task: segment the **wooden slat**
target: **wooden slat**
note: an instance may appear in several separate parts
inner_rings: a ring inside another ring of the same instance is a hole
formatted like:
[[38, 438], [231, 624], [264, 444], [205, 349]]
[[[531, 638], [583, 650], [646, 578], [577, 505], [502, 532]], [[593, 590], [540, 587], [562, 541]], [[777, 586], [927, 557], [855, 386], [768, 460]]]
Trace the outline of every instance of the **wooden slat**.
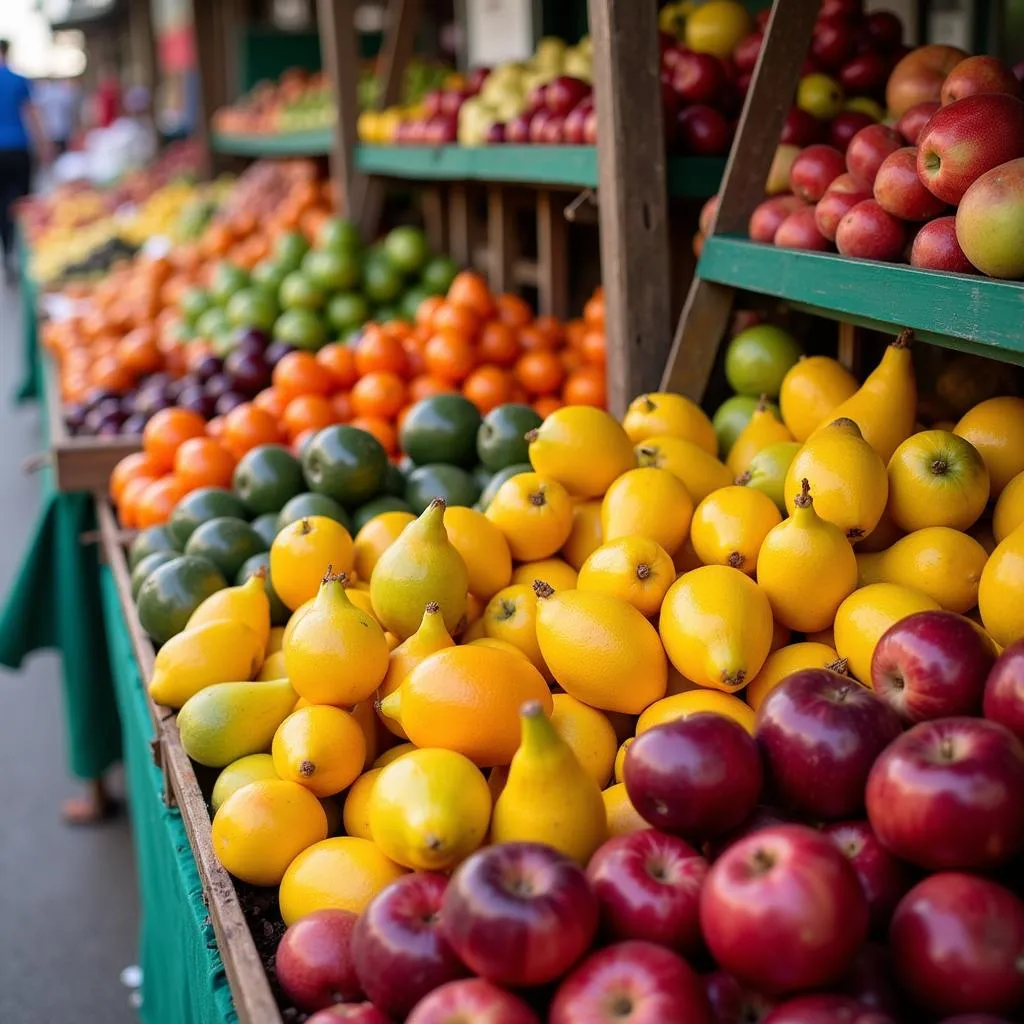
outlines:
[[448, 251], [447, 236], [447, 229], [444, 212], [444, 198], [441, 186], [435, 185], [425, 186], [421, 191], [421, 207], [426, 235], [432, 251], [439, 253]]
[[488, 272], [489, 282], [493, 291], [502, 292], [510, 290], [512, 286], [512, 267], [516, 252], [516, 222], [511, 210], [506, 192], [499, 184], [488, 188], [488, 255], [489, 261]]
[[598, 170], [601, 211], [601, 249], [608, 341], [608, 379], [609, 407], [614, 414], [621, 414], [635, 393], [655, 387], [671, 341], [671, 309], [665, 150], [659, 73], [657, 5], [616, 0], [589, 0], [589, 17], [593, 51], [595, 98], [598, 121]]
[[563, 215], [563, 202], [547, 189], [537, 194], [536, 201], [537, 235], [538, 308], [540, 313], [565, 319], [568, 314], [568, 273], [567, 224]]
[[[818, 0], [776, 0], [764, 36], [764, 41], [749, 88], [721, 185], [718, 213], [712, 226], [712, 234], [745, 233], [751, 212], [764, 197], [764, 188], [787, 113], [798, 82], [819, 8]], [[697, 401], [702, 397], [731, 313], [733, 289], [703, 282], [698, 266], [678, 325], [661, 382], [662, 389], [682, 392]]]
[[471, 219], [467, 186], [462, 183], [454, 183], [449, 190], [448, 215], [449, 254], [457, 263], [464, 266], [469, 264], [473, 254]]

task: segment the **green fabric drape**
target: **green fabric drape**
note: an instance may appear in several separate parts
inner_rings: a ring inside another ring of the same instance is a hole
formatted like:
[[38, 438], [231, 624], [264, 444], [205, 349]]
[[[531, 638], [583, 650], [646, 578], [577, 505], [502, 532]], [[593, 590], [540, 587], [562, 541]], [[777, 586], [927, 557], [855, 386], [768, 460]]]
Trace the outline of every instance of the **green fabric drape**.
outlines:
[[20, 265], [22, 269], [20, 292], [22, 339], [22, 353], [21, 380], [15, 393], [15, 399], [19, 403], [40, 398], [41, 389], [41, 370], [39, 361], [38, 324], [36, 309], [38, 290], [28, 271], [29, 253], [19, 233], [18, 242]]
[[154, 732], [111, 571], [101, 568], [100, 589], [116, 697], [121, 716], [128, 795], [142, 910], [139, 956], [143, 974], [141, 1020], [147, 1024], [230, 1024], [238, 1020], [203, 897], [201, 883], [178, 809], [167, 808], [162, 798], [163, 776], [154, 763], [150, 745]]

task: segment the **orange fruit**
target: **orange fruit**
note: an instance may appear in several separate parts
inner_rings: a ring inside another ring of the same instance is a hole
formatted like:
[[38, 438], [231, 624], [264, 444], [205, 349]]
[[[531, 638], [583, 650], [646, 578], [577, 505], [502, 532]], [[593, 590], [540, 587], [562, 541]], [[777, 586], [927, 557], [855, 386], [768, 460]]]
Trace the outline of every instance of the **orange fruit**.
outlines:
[[286, 355], [278, 362], [273, 371], [272, 382], [275, 389], [287, 400], [303, 394], [328, 394], [335, 389], [334, 378], [330, 370], [319, 362], [311, 352], [295, 351]]
[[447, 302], [443, 304], [436, 310], [432, 319], [432, 326], [435, 331], [450, 330], [470, 340], [475, 339], [481, 328], [481, 320], [472, 309]]
[[288, 403], [281, 393], [275, 388], [271, 386], [258, 393], [253, 400], [253, 404], [269, 413], [277, 419], [282, 418]]
[[550, 415], [564, 406], [559, 398], [552, 396], [545, 396], [533, 402], [533, 408], [543, 419]]
[[475, 312], [480, 319], [487, 319], [494, 315], [496, 307], [495, 301], [484, 279], [478, 274], [469, 270], [464, 270], [456, 275], [449, 288], [446, 298], [449, 304], [467, 308]]
[[550, 395], [557, 392], [565, 379], [565, 370], [558, 356], [553, 352], [545, 350], [534, 350], [527, 352], [518, 359], [515, 368], [516, 377], [529, 393], [538, 396]]
[[134, 329], [122, 337], [116, 347], [116, 355], [125, 368], [138, 376], [153, 373], [161, 369], [163, 362], [155, 337], [155, 332], [151, 326], [144, 325]]
[[162, 471], [159, 462], [144, 452], [136, 452], [126, 456], [118, 462], [111, 474], [109, 485], [109, 494], [115, 505], [120, 504], [121, 498], [128, 483], [141, 477], [155, 479]]
[[473, 345], [464, 335], [446, 329], [436, 332], [427, 343], [424, 353], [426, 368], [430, 374], [443, 380], [458, 382], [464, 380], [472, 371], [476, 364], [476, 355]]
[[400, 376], [404, 376], [408, 369], [405, 349], [401, 340], [385, 332], [382, 328], [370, 325], [363, 333], [356, 345], [354, 354], [356, 371], [361, 377], [379, 371], [385, 371]]
[[433, 321], [433, 318], [437, 311], [444, 303], [444, 299], [438, 296], [430, 296], [421, 302], [416, 312], [415, 321], [418, 326], [423, 326], [430, 327]]
[[368, 580], [376, 563], [385, 550], [396, 540], [407, 525], [416, 518], [412, 513], [401, 511], [392, 511], [379, 514], [365, 524], [355, 537], [354, 546], [355, 571], [360, 579]]
[[515, 328], [522, 327], [530, 323], [533, 318], [533, 311], [527, 302], [519, 296], [508, 293], [501, 293], [496, 300], [496, 310], [498, 319], [501, 323]]
[[359, 374], [356, 368], [355, 352], [352, 347], [341, 342], [332, 342], [318, 351], [315, 356], [317, 363], [326, 368], [332, 377], [336, 388], [346, 390], [350, 389], [358, 378]]
[[263, 444], [277, 443], [282, 439], [277, 421], [271, 414], [251, 403], [243, 403], [230, 411], [224, 418], [224, 429], [223, 442], [230, 452], [238, 459], [251, 449]]
[[359, 416], [350, 421], [350, 425], [373, 435], [390, 454], [398, 451], [398, 440], [396, 428], [386, 420], [378, 416]]
[[335, 418], [335, 422], [346, 423], [352, 419], [354, 413], [352, 408], [351, 393], [347, 391], [339, 391], [333, 394], [330, 399], [333, 412]]
[[603, 331], [588, 330], [583, 336], [580, 347], [583, 356], [587, 363], [604, 366], [606, 359], [606, 339]]
[[607, 397], [604, 367], [589, 365], [576, 370], [569, 375], [562, 392], [562, 397], [567, 405], [589, 405], [604, 408], [607, 402]]
[[163, 471], [170, 471], [173, 466], [176, 452], [185, 440], [205, 436], [206, 424], [202, 416], [190, 410], [178, 408], [168, 408], [157, 412], [148, 422], [143, 432], [143, 449]]
[[603, 289], [598, 288], [584, 306], [584, 321], [589, 328], [603, 333], [605, 326], [605, 306]]
[[483, 415], [494, 408], [509, 401], [512, 387], [511, 375], [497, 366], [485, 365], [474, 370], [463, 383], [463, 395], [474, 403]]
[[478, 355], [481, 362], [507, 367], [513, 365], [520, 353], [519, 344], [514, 330], [508, 325], [499, 321], [492, 321], [484, 325], [478, 339]]
[[406, 389], [403, 380], [396, 373], [385, 371], [373, 371], [360, 378], [352, 389], [351, 398], [353, 411], [360, 417], [367, 416], [388, 420], [395, 416], [405, 403]]
[[140, 529], [165, 523], [178, 502], [191, 489], [185, 482], [172, 475], [153, 481], [139, 495], [134, 506], [135, 525]]
[[621, 783], [616, 783], [602, 792], [607, 817], [608, 833], [610, 837], [624, 835], [634, 832], [649, 829], [650, 825], [635, 809], [629, 798], [625, 785]]
[[210, 437], [189, 438], [176, 451], [173, 473], [190, 491], [204, 486], [230, 488], [236, 459], [220, 442]]
[[217, 416], [207, 422], [206, 429], [207, 436], [218, 440], [222, 438], [224, 433], [224, 416]]
[[561, 346], [565, 340], [565, 332], [563, 322], [554, 316], [542, 315], [535, 318], [533, 322], [533, 327], [549, 338], [549, 347], [556, 348]]
[[453, 393], [456, 389], [450, 381], [427, 374], [415, 377], [409, 384], [408, 395], [410, 402], [417, 402], [425, 398], [440, 394]]
[[338, 421], [331, 399], [318, 394], [308, 394], [294, 397], [286, 407], [280, 421], [289, 439], [294, 440], [302, 433], [310, 430], [317, 431]]
[[119, 519], [123, 527], [130, 529], [138, 527], [137, 518], [137, 507], [142, 494], [150, 485], [158, 480], [159, 476], [152, 476], [138, 475], [127, 481], [122, 488], [118, 508]]
[[127, 390], [133, 383], [135, 379], [135, 374], [120, 362], [112, 351], [107, 354], [100, 355], [93, 363], [89, 374], [90, 380], [94, 387], [120, 392]]

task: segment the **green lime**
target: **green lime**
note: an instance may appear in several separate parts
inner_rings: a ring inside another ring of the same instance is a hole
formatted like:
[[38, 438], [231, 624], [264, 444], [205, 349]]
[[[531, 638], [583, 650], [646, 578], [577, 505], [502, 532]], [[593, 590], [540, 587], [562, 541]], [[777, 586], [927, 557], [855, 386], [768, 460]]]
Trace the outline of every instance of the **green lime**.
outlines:
[[[735, 395], [723, 402], [713, 415], [712, 421], [718, 440], [720, 459], [726, 459], [736, 439], [749, 422], [758, 403], [758, 398], [745, 395]], [[777, 406], [770, 402], [766, 405], [778, 416]]]
[[446, 293], [459, 270], [458, 264], [448, 257], [440, 256], [429, 260], [424, 267], [421, 277], [421, 282], [430, 294], [440, 295]]
[[192, 287], [185, 292], [180, 301], [179, 308], [187, 323], [191, 326], [195, 326], [199, 318], [215, 304], [208, 292], [197, 287]]
[[399, 497], [404, 496], [406, 474], [399, 466], [394, 463], [389, 461], [385, 477], [385, 481], [383, 487], [383, 492], [388, 495]]
[[297, 308], [286, 310], [276, 321], [273, 328], [274, 340], [282, 341], [297, 348], [314, 351], [322, 347], [327, 342], [327, 332], [321, 319], [312, 310]]
[[299, 232], [291, 232], [281, 236], [274, 248], [273, 255], [275, 262], [289, 270], [297, 269], [302, 259], [310, 247], [308, 242], [303, 234]]
[[180, 553], [181, 547], [171, 530], [169, 525], [159, 525], [146, 528], [139, 532], [132, 541], [128, 552], [129, 566], [133, 569], [144, 558], [150, 554], [160, 551], [170, 551]]
[[498, 490], [505, 481], [516, 475], [533, 472], [532, 466], [528, 463], [518, 463], [496, 471], [487, 485], [483, 490], [479, 499], [479, 505], [481, 510], [485, 511], [493, 499]]
[[303, 518], [316, 515], [329, 518], [343, 525], [350, 533], [354, 533], [349, 515], [337, 501], [323, 494], [307, 492], [296, 495], [287, 502], [276, 517], [276, 531], [280, 532], [286, 526]]
[[263, 260], [254, 267], [251, 273], [252, 283], [260, 289], [268, 293], [276, 301], [281, 284], [291, 269], [271, 260]]
[[270, 559], [269, 552], [260, 552], [247, 559], [241, 567], [235, 579], [235, 585], [242, 585], [262, 568], [264, 571], [264, 587], [270, 604], [271, 626], [285, 626], [290, 616], [290, 612], [281, 600], [273, 586], [270, 574]]
[[221, 261], [215, 269], [210, 287], [210, 294], [214, 302], [224, 306], [232, 295], [249, 285], [249, 276], [245, 270], [227, 261]]
[[277, 305], [273, 298], [260, 288], [253, 286], [241, 290], [232, 295], [226, 306], [226, 315], [228, 323], [234, 327], [255, 327], [269, 331], [278, 315]]
[[518, 463], [529, 462], [528, 445], [525, 436], [529, 431], [540, 427], [543, 419], [527, 404], [508, 403], [491, 410], [483, 420], [477, 434], [476, 449], [481, 463], [493, 471]]
[[727, 347], [725, 357], [725, 374], [732, 389], [739, 394], [756, 397], [765, 394], [772, 398], [778, 397], [783, 379], [788, 371], [801, 358], [802, 350], [795, 338], [787, 331], [773, 324], [761, 323], [745, 329], [732, 338]]
[[385, 481], [388, 461], [386, 450], [374, 436], [357, 428], [345, 425], [332, 425], [318, 432], [311, 440], [303, 455], [303, 468], [307, 482], [312, 490], [333, 498], [348, 509], [356, 508], [379, 494]]
[[275, 512], [268, 512], [256, 517], [251, 524], [253, 528], [260, 536], [266, 545], [268, 550], [277, 534], [277, 522], [279, 513]]
[[394, 302], [402, 292], [404, 282], [400, 271], [383, 255], [376, 255], [367, 259], [363, 269], [363, 290], [367, 298], [374, 304], [381, 305]]
[[343, 335], [351, 330], [362, 326], [370, 318], [370, 306], [366, 299], [360, 292], [343, 292], [333, 296], [327, 303], [326, 312], [327, 321], [338, 334]]
[[278, 297], [282, 310], [298, 309], [318, 311], [323, 305], [325, 300], [324, 290], [305, 271], [300, 270], [290, 272], [282, 281]]
[[201, 524], [215, 518], [224, 517], [246, 518], [247, 514], [242, 500], [233, 492], [223, 488], [206, 487], [198, 489], [189, 493], [182, 498], [172, 512], [168, 524], [170, 535], [179, 547], [183, 549], [194, 530]]
[[357, 534], [368, 521], [385, 512], [398, 511], [411, 512], [410, 506], [402, 499], [391, 495], [381, 495], [356, 509], [352, 515], [352, 529]]
[[458, 466], [442, 463], [421, 465], [410, 473], [407, 479], [405, 499], [410, 510], [416, 515], [420, 515], [434, 498], [441, 497], [450, 506], [471, 506], [480, 498], [480, 489], [471, 474]]
[[215, 305], [202, 313], [195, 324], [196, 334], [206, 338], [211, 338], [230, 329], [225, 310]]
[[279, 512], [288, 500], [303, 490], [305, 485], [299, 461], [284, 446], [269, 444], [255, 447], [246, 453], [239, 461], [235, 468], [232, 483], [233, 488], [252, 515]]
[[418, 465], [433, 463], [447, 463], [467, 468], [477, 464], [477, 437], [482, 421], [477, 407], [465, 397], [455, 394], [443, 394], [424, 399], [414, 405], [404, 420], [400, 435], [400, 447]]
[[153, 551], [142, 558], [132, 570], [131, 575], [131, 590], [133, 599], [137, 598], [142, 585], [151, 573], [160, 566], [180, 557], [178, 552], [171, 550]]
[[155, 569], [142, 584], [138, 594], [137, 607], [140, 622], [143, 628], [158, 644], [162, 644], [182, 631], [196, 608], [207, 598], [227, 585], [225, 578], [215, 565], [204, 557], [183, 555]]
[[233, 578], [246, 560], [253, 555], [265, 549], [263, 540], [247, 521], [230, 517], [219, 517], [201, 524], [194, 530], [185, 547], [185, 554], [206, 558], [216, 566], [226, 578]]
[[313, 250], [304, 257], [301, 267], [302, 272], [315, 284], [326, 293], [352, 290], [359, 285], [362, 275], [361, 262], [357, 255], [330, 250]]
[[347, 253], [356, 253], [361, 249], [362, 244], [358, 229], [355, 225], [348, 221], [338, 218], [333, 218], [324, 224], [318, 239], [318, 243], [321, 248]]
[[741, 478], [746, 486], [760, 491], [770, 497], [785, 517], [786, 511], [784, 484], [789, 467], [801, 446], [799, 442], [778, 442], [769, 445], [757, 452], [746, 471]]
[[416, 227], [403, 226], [392, 229], [384, 240], [384, 249], [391, 262], [400, 273], [410, 276], [419, 273], [425, 264], [429, 254], [429, 250], [424, 232]]
[[487, 466], [480, 464], [473, 468], [472, 473], [474, 479], [482, 492], [489, 483], [493, 473]]

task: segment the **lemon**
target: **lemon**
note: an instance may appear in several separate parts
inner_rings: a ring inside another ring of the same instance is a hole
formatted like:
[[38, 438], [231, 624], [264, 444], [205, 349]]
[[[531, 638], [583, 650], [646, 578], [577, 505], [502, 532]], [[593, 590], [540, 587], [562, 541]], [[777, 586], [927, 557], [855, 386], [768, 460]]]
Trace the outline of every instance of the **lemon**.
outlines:
[[603, 788], [611, 778], [617, 749], [617, 738], [614, 729], [606, 716], [599, 711], [579, 701], [567, 693], [557, 693], [552, 696], [553, 706], [551, 722], [556, 731], [572, 750], [584, 770]]
[[660, 699], [646, 709], [638, 719], [636, 730], [638, 736], [655, 726], [701, 713], [714, 713], [730, 718], [753, 736], [756, 716], [753, 709], [738, 697], [718, 690], [700, 688]]
[[266, 651], [270, 636], [270, 605], [264, 582], [265, 572], [261, 571], [251, 576], [244, 584], [223, 589], [209, 596], [197, 607], [188, 620], [185, 631], [220, 620], [228, 620], [245, 624], [257, 635], [262, 650]]
[[[550, 674], [541, 652], [536, 630], [537, 598], [531, 582], [509, 585], [493, 597], [484, 610], [483, 620], [485, 635], [489, 638], [502, 641], [514, 647], [526, 657], [542, 675], [548, 678]], [[539, 577], [546, 583], [545, 577]]]
[[278, 777], [300, 783], [321, 798], [346, 790], [363, 770], [366, 748], [363, 732], [350, 714], [338, 708], [324, 705], [314, 705], [294, 711], [278, 728], [272, 743], [272, 756]]
[[[601, 522], [601, 500], [595, 500], [574, 502], [570, 535], [559, 552], [569, 565], [578, 571], [586, 559], [603, 541]], [[553, 581], [549, 584], [558, 589]]]
[[392, 511], [379, 514], [364, 525], [357, 534], [354, 541], [354, 569], [359, 579], [369, 580], [373, 569], [382, 554], [399, 537], [406, 526], [417, 518], [412, 513], [403, 511]]
[[969, 441], [980, 453], [989, 471], [992, 497], [998, 498], [1004, 488], [1016, 475], [1024, 470], [1024, 397], [998, 397], [981, 402], [968, 411], [955, 426], [954, 432]]
[[630, 470], [616, 479], [608, 489], [602, 503], [601, 515], [603, 539], [606, 543], [624, 536], [642, 536], [654, 540], [672, 557], [688, 537], [693, 509], [693, 501], [684, 484], [668, 470], [647, 467]]
[[215, 781], [210, 800], [211, 808], [215, 812], [233, 793], [252, 782], [279, 778], [273, 764], [271, 754], [259, 753], [242, 757], [223, 768]]
[[694, 502], [699, 502], [719, 488], [731, 485], [734, 481], [733, 475], [726, 465], [718, 460], [713, 452], [693, 441], [678, 437], [657, 435], [638, 443], [635, 448], [638, 466], [665, 469], [677, 476], [686, 487]]
[[854, 376], [838, 360], [819, 355], [801, 358], [789, 370], [783, 379], [779, 397], [779, 405], [783, 421], [798, 442], [805, 442], [814, 431], [828, 419], [835, 409], [855, 393], [858, 385]]
[[744, 694], [746, 701], [756, 712], [770, 692], [788, 676], [803, 669], [832, 667], [836, 671], [846, 668], [838, 663], [838, 655], [834, 648], [822, 643], [807, 641], [784, 646], [770, 653], [760, 671], [749, 683]]
[[468, 572], [468, 588], [471, 593], [485, 602], [496, 592], [509, 584], [512, 573], [512, 562], [508, 544], [500, 530], [481, 512], [465, 507], [445, 508], [443, 521], [450, 542], [462, 557]]
[[363, 774], [353, 783], [345, 797], [342, 814], [344, 830], [348, 836], [372, 840], [369, 816], [370, 802], [374, 785], [381, 769], [371, 769]]
[[652, 827], [636, 810], [630, 800], [624, 784], [619, 782], [602, 791], [602, 798], [605, 805], [607, 829], [609, 837], [624, 835]]
[[781, 522], [781, 514], [770, 497], [755, 489], [735, 485], [722, 488], [707, 496], [695, 509], [691, 523], [691, 540], [695, 553], [704, 565], [727, 565], [753, 576], [761, 546], [768, 533]]
[[652, 616], [659, 610], [664, 597], [677, 575], [671, 557], [657, 542], [646, 537], [626, 536], [602, 545], [591, 554], [581, 568], [577, 584], [579, 590], [610, 594], [625, 600], [646, 616]]
[[521, 562], [543, 559], [554, 555], [570, 538], [573, 520], [573, 504], [566, 489], [556, 478], [536, 473], [523, 473], [506, 480], [498, 490], [484, 514], [503, 534], [513, 558]]
[[992, 526], [993, 535], [998, 544], [1019, 526], [1024, 523], [1024, 470], [1009, 481], [1000, 494], [993, 511]]
[[648, 393], [637, 397], [630, 403], [623, 421], [624, 428], [632, 443], [638, 446], [645, 444], [654, 438], [676, 438], [693, 443], [710, 456], [717, 456], [718, 444], [712, 422], [698, 405], [684, 396], [671, 393]]
[[520, 564], [513, 570], [510, 582], [512, 585], [523, 584], [531, 587], [535, 580], [542, 579], [556, 591], [576, 589], [577, 583], [577, 570], [565, 560], [555, 557]]
[[339, 574], [352, 572], [354, 562], [353, 539], [342, 525], [324, 516], [311, 516], [293, 522], [279, 532], [272, 543], [270, 553], [270, 569], [275, 589], [286, 607], [293, 611], [316, 595], [322, 580], [329, 570]]
[[979, 589], [978, 602], [981, 618], [986, 630], [997, 643], [1005, 647], [1024, 636], [1024, 525], [1016, 529], [1000, 542], [989, 558], [982, 573]]
[[635, 737], [628, 737], [621, 743], [615, 757], [613, 773], [613, 778], [616, 783], [621, 783], [623, 780], [623, 773], [626, 754]]

